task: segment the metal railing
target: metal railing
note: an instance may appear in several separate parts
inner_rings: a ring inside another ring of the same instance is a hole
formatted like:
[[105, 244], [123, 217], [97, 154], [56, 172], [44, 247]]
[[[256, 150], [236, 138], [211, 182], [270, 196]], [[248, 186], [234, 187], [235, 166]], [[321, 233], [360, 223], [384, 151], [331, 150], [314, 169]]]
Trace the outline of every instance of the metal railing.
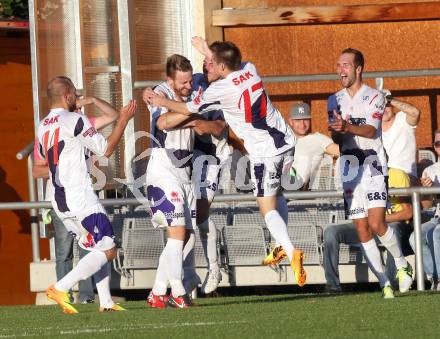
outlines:
[[[363, 78], [374, 78], [378, 79], [389, 78], [414, 77], [433, 76], [440, 76], [440, 68], [433, 69], [426, 69], [404, 70], [378, 71], [370, 72], [363, 72]], [[299, 82], [329, 81], [331, 81], [340, 79], [339, 75], [332, 73], [324, 73], [322, 74], [311, 74], [295, 75], [273, 76], [263, 76], [262, 79], [264, 83], [276, 83]], [[164, 80], [146, 80], [142, 81], [135, 81], [134, 86], [135, 89], [139, 89], [156, 85], [162, 82]]]
[[[424, 290], [424, 276], [422, 246], [421, 219], [420, 194], [440, 194], [440, 187], [435, 188], [417, 187], [410, 187], [412, 188], [394, 189], [389, 190], [389, 195], [411, 196], [412, 200], [413, 214], [413, 222], [415, 237], [416, 274], [417, 290]], [[34, 263], [39, 261], [39, 240], [37, 214], [37, 208], [51, 208], [51, 203], [46, 201], [33, 201], [32, 198], [36, 196], [34, 191], [30, 202], [14, 202], [0, 203], [0, 210], [4, 210], [27, 209], [31, 210], [32, 222], [32, 242]], [[288, 199], [294, 199], [337, 198], [342, 198], [342, 191], [304, 191], [299, 192], [288, 192], [283, 195]], [[255, 201], [255, 197], [251, 194], [224, 194], [216, 196], [216, 202], [247, 201]], [[105, 206], [129, 205], [134, 206], [141, 204], [136, 198], [122, 198], [120, 199], [103, 199], [99, 201]], [[31, 159], [28, 163], [32, 165]], [[29, 171], [32, 171], [32, 167], [30, 167]]]
[[[31, 201], [27, 202], [20, 202], [0, 203], [0, 210], [25, 209], [29, 209], [31, 217], [32, 246], [33, 262], [40, 262], [38, 210], [36, 209], [43, 208], [51, 208], [50, 202], [42, 201], [37, 201], [37, 196], [35, 186], [35, 181], [32, 176], [32, 158], [28, 155], [32, 154], [33, 144], [32, 142], [15, 155], [19, 161], [27, 157], [29, 197]], [[411, 196], [413, 205], [413, 220], [415, 233], [416, 249], [417, 281], [417, 286], [419, 290], [424, 290], [423, 263], [423, 259], [421, 253], [421, 224], [420, 194], [440, 194], [440, 188], [431, 188], [415, 187], [406, 189], [390, 189], [390, 194], [403, 195]], [[381, 90], [383, 83], [383, 78], [390, 77], [394, 78], [405, 77], [440, 76], [440, 68], [434, 69], [399, 70], [389, 71], [363, 72], [363, 78], [376, 78], [376, 85]], [[328, 81], [339, 80], [339, 75], [332, 73], [325, 73], [323, 74], [311, 74], [276, 76], [268, 76], [262, 77], [263, 81], [269, 83]], [[342, 197], [342, 192], [332, 191], [310, 191], [308, 192], [296, 192], [286, 193], [285, 197], [291, 199], [305, 199]], [[229, 194], [216, 196], [216, 202], [245, 201], [253, 201], [255, 198], [250, 194]], [[135, 199], [125, 199], [103, 199], [101, 201], [104, 206], [127, 205], [139, 205], [140, 203]], [[163, 80], [152, 80], [150, 81], [135, 81], [133, 85], [133, 89], [140, 89], [149, 86], [154, 86]], [[115, 68], [110, 71], [117, 71]]]

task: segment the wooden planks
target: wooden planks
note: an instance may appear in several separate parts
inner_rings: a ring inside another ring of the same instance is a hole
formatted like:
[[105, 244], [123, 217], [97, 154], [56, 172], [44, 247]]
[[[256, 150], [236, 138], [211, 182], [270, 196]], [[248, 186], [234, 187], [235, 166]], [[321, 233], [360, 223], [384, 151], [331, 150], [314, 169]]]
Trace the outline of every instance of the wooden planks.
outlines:
[[212, 11], [212, 22], [213, 26], [250, 26], [273, 25], [308, 24], [348, 23], [361, 22], [378, 22], [412, 20], [421, 20], [440, 19], [440, 1], [431, 1], [433, 2], [404, 3], [361, 5], [308, 6], [275, 7], [269, 8], [220, 9]]

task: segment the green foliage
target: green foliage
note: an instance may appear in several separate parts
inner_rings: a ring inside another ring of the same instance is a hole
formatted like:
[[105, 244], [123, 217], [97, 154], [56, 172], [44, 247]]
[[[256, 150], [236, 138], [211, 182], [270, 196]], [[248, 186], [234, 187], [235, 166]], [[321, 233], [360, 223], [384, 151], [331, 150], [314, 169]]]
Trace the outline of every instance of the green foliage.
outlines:
[[28, 20], [28, 0], [0, 0], [0, 19], [17, 19]]

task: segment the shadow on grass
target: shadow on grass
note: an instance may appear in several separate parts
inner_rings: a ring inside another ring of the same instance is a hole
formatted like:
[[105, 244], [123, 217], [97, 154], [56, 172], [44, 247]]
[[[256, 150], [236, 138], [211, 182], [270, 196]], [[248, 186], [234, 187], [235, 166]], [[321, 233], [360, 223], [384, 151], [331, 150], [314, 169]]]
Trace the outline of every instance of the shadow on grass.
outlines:
[[349, 293], [345, 293], [333, 294], [328, 293], [314, 294], [306, 294], [284, 295], [262, 296], [248, 297], [253, 299], [245, 300], [241, 299], [239, 300], [235, 300], [231, 297], [229, 297], [225, 300], [222, 298], [217, 298], [216, 301], [205, 304], [197, 305], [203, 307], [212, 307], [229, 305], [240, 304], [253, 304], [264, 303], [281, 302], [285, 302], [297, 300], [316, 299], [329, 298], [340, 297], [350, 295], [359, 294], [357, 293]]

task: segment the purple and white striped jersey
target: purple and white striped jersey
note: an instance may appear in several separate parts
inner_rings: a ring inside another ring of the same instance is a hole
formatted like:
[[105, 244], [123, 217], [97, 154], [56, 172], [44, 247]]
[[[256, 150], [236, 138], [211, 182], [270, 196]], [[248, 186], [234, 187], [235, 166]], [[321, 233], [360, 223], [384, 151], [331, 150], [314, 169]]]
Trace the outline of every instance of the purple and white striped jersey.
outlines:
[[248, 62], [241, 70], [230, 73], [225, 79], [215, 81], [202, 93], [195, 97], [192, 101], [187, 103], [188, 110], [193, 113], [200, 113], [214, 105], [220, 107], [223, 112], [226, 122], [238, 137], [244, 140], [244, 146], [252, 157], [270, 157], [278, 155], [294, 147], [296, 138], [278, 110], [272, 104], [264, 89], [262, 81], [253, 64]]

